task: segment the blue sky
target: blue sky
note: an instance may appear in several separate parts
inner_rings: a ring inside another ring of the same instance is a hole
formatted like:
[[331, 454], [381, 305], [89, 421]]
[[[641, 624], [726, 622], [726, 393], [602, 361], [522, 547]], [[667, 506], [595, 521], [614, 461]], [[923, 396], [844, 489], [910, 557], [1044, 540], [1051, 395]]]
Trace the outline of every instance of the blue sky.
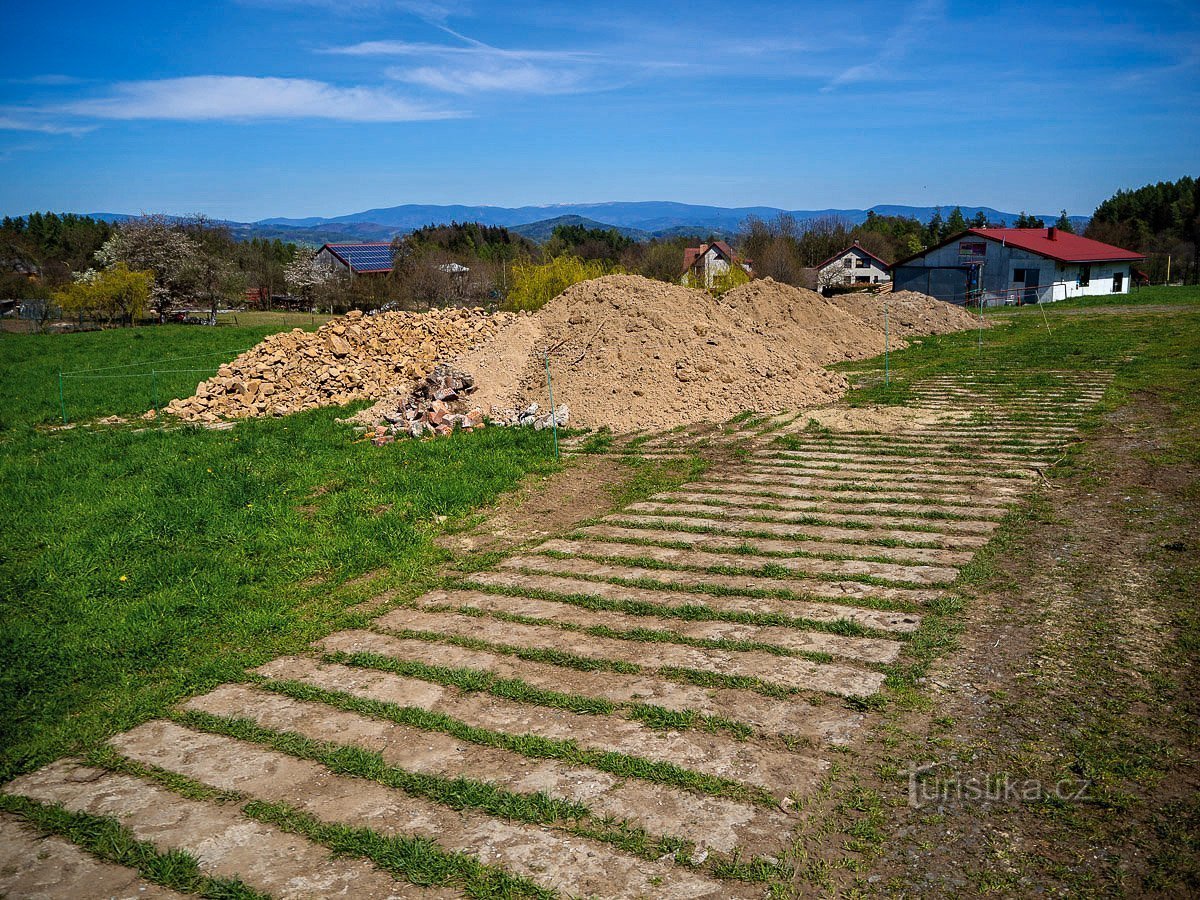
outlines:
[[0, 62], [0, 213], [17, 215], [34, 210], [195, 213], [241, 220], [278, 216], [335, 215], [405, 203], [529, 204], [648, 199], [793, 208], [862, 207], [880, 203], [988, 205], [1003, 209], [1086, 214], [1117, 188], [1200, 173], [1200, 5], [1192, 0], [1142, 3], [752, 2], [460, 3], [452, 0], [238, 0], [5, 4], [6, 51]]

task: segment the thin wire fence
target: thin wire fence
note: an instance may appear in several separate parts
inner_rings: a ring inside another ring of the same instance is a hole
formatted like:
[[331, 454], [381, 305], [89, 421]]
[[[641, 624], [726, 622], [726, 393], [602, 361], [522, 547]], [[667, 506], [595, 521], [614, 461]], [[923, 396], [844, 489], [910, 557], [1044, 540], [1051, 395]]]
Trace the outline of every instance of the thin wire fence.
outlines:
[[[59, 412], [64, 425], [71, 424], [68, 413], [67, 386], [69, 382], [148, 380], [148, 400], [156, 415], [162, 410], [160, 376], [199, 375], [211, 377], [219, 366], [251, 348], [240, 349], [216, 350], [152, 360], [64, 371], [60, 371], [57, 377]], [[219, 358], [223, 361], [216, 367], [194, 368], [171, 368], [172, 364], [195, 360]], [[138, 372], [117, 371], [140, 367]]]

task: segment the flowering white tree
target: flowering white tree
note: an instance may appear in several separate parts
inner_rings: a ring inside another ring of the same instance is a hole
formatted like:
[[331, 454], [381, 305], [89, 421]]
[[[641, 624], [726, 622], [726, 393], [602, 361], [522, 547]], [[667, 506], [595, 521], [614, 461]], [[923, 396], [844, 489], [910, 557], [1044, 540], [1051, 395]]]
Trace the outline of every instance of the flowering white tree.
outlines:
[[201, 247], [194, 239], [164, 216], [153, 215], [125, 221], [95, 255], [102, 267], [109, 268], [122, 261], [130, 270], [150, 270], [155, 276], [149, 305], [162, 321], [171, 306], [195, 300]]
[[324, 295], [336, 280], [336, 274], [328, 267], [323, 265], [317, 261], [317, 251], [309, 248], [305, 248], [298, 251], [294, 259], [284, 268], [285, 280], [289, 290], [305, 299], [306, 303], [313, 305]]

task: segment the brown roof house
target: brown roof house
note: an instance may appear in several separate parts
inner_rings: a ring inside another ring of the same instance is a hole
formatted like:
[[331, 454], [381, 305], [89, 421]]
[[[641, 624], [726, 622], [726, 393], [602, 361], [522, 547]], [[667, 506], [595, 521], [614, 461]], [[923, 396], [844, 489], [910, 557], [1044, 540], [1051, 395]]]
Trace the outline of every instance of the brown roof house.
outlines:
[[739, 257], [726, 242], [718, 240], [710, 243], [703, 243], [699, 246], [686, 248], [684, 252], [681, 283], [686, 286], [711, 288], [715, 280], [730, 269], [731, 265], [739, 265], [747, 274], [751, 272], [750, 261]]

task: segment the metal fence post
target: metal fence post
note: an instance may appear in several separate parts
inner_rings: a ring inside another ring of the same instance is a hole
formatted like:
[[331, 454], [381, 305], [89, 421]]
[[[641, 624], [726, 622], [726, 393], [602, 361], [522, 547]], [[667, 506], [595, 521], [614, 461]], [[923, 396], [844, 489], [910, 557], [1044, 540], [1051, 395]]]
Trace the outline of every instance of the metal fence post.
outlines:
[[549, 358], [549, 353], [545, 353], [545, 360], [549, 398], [550, 408], [550, 414], [553, 434], [555, 458], [559, 460], [559, 450], [557, 434], [557, 417], [553, 397]]
[[58, 383], [60, 399], [60, 406], [63, 423], [64, 425], [68, 425], [67, 413], [66, 413], [64, 392], [63, 379], [63, 374], [61, 369], [58, 374]]
[[883, 305], [884, 310], [885, 330], [885, 385], [890, 386], [890, 350], [889, 321], [886, 296]]

